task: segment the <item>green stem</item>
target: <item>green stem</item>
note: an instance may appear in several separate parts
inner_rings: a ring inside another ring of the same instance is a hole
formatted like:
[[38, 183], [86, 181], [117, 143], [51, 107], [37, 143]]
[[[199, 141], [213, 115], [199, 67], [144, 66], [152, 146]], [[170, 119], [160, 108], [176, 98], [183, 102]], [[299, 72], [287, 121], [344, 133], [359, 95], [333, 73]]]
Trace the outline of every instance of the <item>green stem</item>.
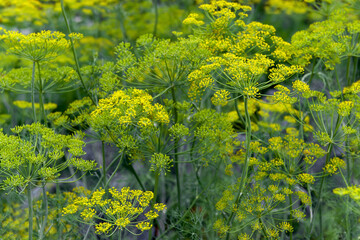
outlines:
[[[181, 190], [179, 173], [178, 156], [178, 139], [175, 139], [174, 142], [174, 163], [176, 178], [178, 204], [178, 208], [181, 209]], [[171, 89], [172, 98], [174, 106], [173, 105], [174, 123], [175, 125], [178, 121], [178, 113], [176, 107], [177, 103], [174, 86]]]
[[38, 121], [44, 120], [44, 124], [46, 125], [46, 116], [44, 107], [43, 94], [43, 82], [41, 76], [40, 65], [38, 61], [37, 64], [37, 65], [39, 77], [39, 97], [40, 113], [40, 120]]
[[[160, 169], [157, 169], [155, 173], [155, 177], [154, 175], [155, 180], [154, 193], [154, 197], [152, 201], [151, 211], [152, 210], [154, 209], [154, 205], [156, 202], [158, 191], [159, 179], [160, 173]], [[151, 229], [149, 230], [148, 239], [151, 240], [152, 238], [152, 231]], [[152, 219], [150, 222], [150, 225], [152, 225], [153, 221]]]
[[106, 189], [106, 181], [107, 183], [106, 176], [106, 165], [105, 150], [105, 144], [103, 140], [102, 143], [102, 169], [103, 167], [102, 171], [103, 170], [102, 174], [103, 178], [103, 184], [105, 191]]
[[159, 236], [158, 239], [163, 239], [169, 231], [170, 231], [174, 228], [179, 226], [179, 225], [187, 215], [193, 208], [193, 207], [202, 194], [207, 190], [208, 190], [208, 188], [212, 183], [212, 182], [208, 184], [206, 188], [205, 188], [197, 195], [188, 208], [184, 213], [180, 219], [174, 224]]
[[32, 240], [33, 238], [33, 210], [32, 199], [31, 188], [31, 184], [29, 181], [27, 189], [28, 193], [28, 199], [29, 215], [28, 213], [29, 217], [29, 240]]
[[[322, 194], [324, 183], [325, 176], [323, 173], [323, 177], [322, 175], [319, 191], [319, 195], [318, 202], [314, 210], [314, 215], [318, 212], [319, 210], [319, 215], [320, 234], [322, 234], [322, 218], [321, 213], [322, 215], [321, 208], [320, 210], [322, 203]], [[325, 165], [329, 162], [331, 153], [333, 147], [333, 143], [329, 143], [327, 150], [326, 160]], [[310, 234], [311, 234], [313, 229], [315, 220], [315, 215], [311, 223], [310, 224]]]
[[153, 33], [153, 37], [155, 37], [157, 33], [158, 17], [158, 0], [153, 0], [154, 9], [155, 15], [155, 19]]
[[124, 158], [125, 158], [125, 150], [123, 150], [122, 153], [121, 157], [118, 163], [118, 164], [115, 169], [111, 176], [107, 180], [104, 185], [104, 189], [106, 189], [109, 184], [111, 180], [114, 176], [117, 171], [120, 167]]
[[347, 86], [350, 86], [351, 84], [351, 79], [349, 77], [350, 70], [351, 56], [348, 56], [347, 61], [346, 72]]
[[[346, 200], [347, 204], [346, 205], [346, 238], [347, 240], [351, 240], [352, 238], [351, 224], [350, 217], [349, 205], [350, 203], [350, 199], [347, 195]], [[346, 158], [347, 164], [346, 162], [347, 172], [347, 178], [345, 183], [346, 185], [347, 186], [351, 184], [351, 179], [352, 175], [351, 168], [352, 170], [351, 163], [351, 157], [348, 151], [346, 151]], [[349, 146], [350, 146], [349, 140], [347, 138], [346, 140], [346, 145]]]
[[[290, 212], [288, 220], [290, 222], [292, 219], [293, 218], [292, 213], [293, 208], [292, 205], [293, 205], [292, 200], [292, 196], [293, 195], [289, 194], [289, 205], [290, 203], [289, 208]], [[294, 239], [293, 238], [293, 234], [291, 231], [289, 235], [290, 236], [290, 240]]]
[[308, 84], [310, 86], [312, 82], [314, 75], [314, 69], [316, 64], [315, 63], [316, 59], [314, 57], [313, 62], [310, 78]]
[[[56, 222], [56, 227], [58, 235], [58, 239], [61, 240], [62, 238], [62, 234], [61, 236], [62, 231], [62, 227], [61, 227], [59, 219], [60, 219], [61, 215], [61, 211], [59, 211], [57, 215]], [[57, 181], [56, 183], [56, 191], [57, 201], [57, 205], [58, 209], [61, 209], [60, 200], [60, 193], [61, 195], [60, 189], [60, 185]]]
[[37, 119], [35, 105], [35, 66], [36, 62], [34, 60], [33, 65], [32, 71], [31, 88], [31, 100], [32, 104], [33, 118], [34, 122], [37, 122]]
[[[248, 111], [248, 98], [244, 97], [245, 118], [246, 137], [245, 144], [246, 151], [245, 152], [245, 162], [244, 167], [242, 172], [240, 184], [236, 199], [234, 203], [235, 208], [238, 204], [243, 194], [243, 190], [244, 190], [246, 184], [249, 166], [249, 157], [251, 153], [250, 149], [251, 137], [251, 122], [250, 115]], [[233, 210], [227, 221], [227, 226], [229, 226], [230, 227], [234, 217], [234, 212]], [[230, 235], [228, 231], [226, 238], [228, 240], [230, 236]], [[237, 108], [237, 102], [235, 99], [235, 108]]]
[[119, 14], [120, 25], [120, 29], [122, 34], [123, 40], [124, 42], [128, 41], [128, 38], [124, 22], [125, 20], [125, 16], [124, 11], [120, 5]]
[[356, 57], [354, 62], [353, 65], [353, 76], [352, 77], [354, 83], [356, 81], [357, 69], [358, 62], [358, 58]]
[[[80, 67], [76, 51], [72, 38], [70, 38], [71, 47], [72, 51], [76, 66], [76, 70], [83, 88], [84, 89], [94, 105], [96, 106], [97, 105], [95, 100], [93, 98], [85, 84], [80, 69]], [[68, 32], [68, 34], [71, 34], [72, 32], [70, 28], [70, 27], [67, 16], [66, 15], [64, 4], [64, 0], [60, 0], [61, 4], [62, 13]]]
[[46, 191], [46, 185], [45, 182], [42, 188], [43, 194], [43, 204], [44, 214], [44, 218], [41, 226], [39, 239], [42, 239], [46, 236], [42, 235], [45, 233], [47, 223], [48, 215], [48, 201]]

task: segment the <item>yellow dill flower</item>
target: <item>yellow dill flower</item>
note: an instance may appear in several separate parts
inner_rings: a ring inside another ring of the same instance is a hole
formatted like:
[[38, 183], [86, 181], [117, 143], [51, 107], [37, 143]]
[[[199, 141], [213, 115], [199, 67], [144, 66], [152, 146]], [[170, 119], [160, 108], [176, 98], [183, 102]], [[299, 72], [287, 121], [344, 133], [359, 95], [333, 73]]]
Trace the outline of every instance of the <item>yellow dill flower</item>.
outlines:
[[346, 116], [350, 115], [351, 111], [351, 109], [354, 107], [354, 103], [351, 101], [344, 101], [340, 103], [339, 103], [338, 107], [338, 111], [337, 111], [340, 116]]
[[273, 137], [268, 140], [269, 144], [269, 149], [270, 149], [274, 151], [278, 151], [282, 149], [283, 147], [283, 141], [281, 137]]
[[311, 93], [312, 93], [310, 89], [309, 85], [302, 81], [298, 80], [297, 80], [293, 82], [293, 89], [298, 92], [301, 93], [304, 98], [308, 98], [312, 96]]
[[274, 195], [274, 198], [276, 201], [283, 202], [285, 201], [285, 195], [280, 193], [278, 193]]
[[304, 69], [300, 66], [294, 65], [290, 66], [290, 67], [283, 64], [279, 64], [274, 68], [270, 69], [269, 80], [275, 83], [283, 82], [284, 81], [292, 76], [297, 73], [303, 73]]
[[302, 220], [306, 217], [305, 213], [304, 213], [301, 211], [297, 209], [293, 210], [292, 209], [291, 213], [294, 218], [298, 221]]
[[141, 222], [136, 225], [136, 226], [140, 231], [144, 231], [148, 230], [152, 228], [152, 224], [151, 224], [148, 222]]
[[272, 181], [278, 181], [286, 178], [286, 175], [282, 173], [271, 173], [270, 172], [269, 177]]
[[247, 233], [243, 233], [239, 235], [238, 236], [238, 240], [251, 240], [252, 239]]
[[357, 133], [357, 130], [348, 126], [344, 125], [342, 128], [343, 131], [345, 135], [349, 135]]
[[340, 196], [348, 195], [350, 192], [348, 188], [335, 188], [334, 190], [333, 188], [333, 193]]
[[16, 55], [23, 58], [36, 62], [53, 59], [61, 53], [70, 46], [69, 40], [65, 39], [65, 34], [60, 32], [42, 31], [38, 33], [31, 33], [27, 35], [14, 31], [10, 31], [0, 28], [0, 33], [1, 31], [0, 39], [6, 47], [7, 53]]
[[92, 220], [94, 216], [96, 213], [95, 209], [91, 208], [89, 208], [85, 209], [85, 210], [81, 212], [80, 216], [81, 214], [81, 217], [85, 220], [83, 221], [88, 221]]
[[268, 188], [269, 191], [273, 193], [277, 192], [279, 188], [277, 187], [279, 186], [274, 185], [270, 185]]
[[199, 14], [195, 13], [190, 13], [187, 18], [183, 20], [183, 24], [186, 25], [193, 25], [200, 26], [205, 24], [204, 21], [200, 20], [201, 16]]
[[307, 173], [302, 173], [298, 175], [297, 174], [297, 179], [302, 182], [307, 183], [313, 184], [315, 181], [314, 177], [311, 175]]
[[225, 174], [229, 176], [232, 176], [234, 172], [233, 171], [233, 165], [232, 164], [228, 164], [225, 168]]
[[254, 98], [259, 97], [260, 93], [259, 95], [259, 89], [255, 87], [251, 86], [252, 87], [245, 87], [243, 93], [244, 95], [248, 97], [252, 97]]
[[290, 189], [285, 187], [285, 188], [282, 189], [282, 191], [285, 195], [289, 195], [293, 194], [293, 191]]
[[326, 164], [323, 169], [324, 169], [324, 172], [329, 174], [331, 175], [336, 173], [339, 168], [345, 168], [346, 164], [344, 160], [343, 160], [338, 157], [335, 157], [330, 159], [329, 163]]
[[221, 106], [225, 106], [227, 104], [230, 97], [230, 93], [228, 91], [224, 90], [219, 90], [215, 92], [213, 97], [211, 99], [212, 103], [216, 106], [220, 105]]
[[[140, 230], [149, 230], [152, 226], [149, 222], [158, 217], [160, 211], [166, 211], [166, 205], [161, 203], [154, 204], [153, 210], [147, 211], [154, 196], [152, 192], [148, 191], [144, 192], [140, 190], [132, 190], [128, 187], [124, 187], [119, 191], [115, 188], [108, 189], [111, 196], [105, 195], [105, 189], [97, 189], [92, 193], [83, 188], [78, 190], [75, 188], [76, 194], [72, 194], [68, 200], [69, 205], [62, 209], [63, 215], [76, 213], [79, 209], [81, 211], [80, 215], [83, 220], [87, 221], [87, 224], [95, 225], [96, 234], [107, 234], [115, 228], [121, 230], [137, 227]], [[147, 219], [139, 220], [139, 219], [140, 214], [144, 214]], [[100, 219], [103, 221], [97, 224], [91, 219]], [[77, 194], [82, 195], [86, 196], [77, 196]]]
[[278, 225], [278, 229], [279, 227], [280, 231], [291, 232], [293, 232], [294, 229], [293, 228], [289, 222], [283, 222], [279, 224]]
[[146, 216], [148, 220], [151, 220], [156, 218], [160, 215], [158, 213], [152, 210], [148, 211], [146, 214], [145, 212], [145, 218]]
[[312, 205], [311, 204], [311, 199], [308, 194], [302, 191], [296, 191], [295, 194], [297, 194], [301, 202], [308, 206]]
[[153, 171], [159, 171], [159, 175], [161, 171], [162, 172], [166, 175], [166, 173], [170, 171], [170, 169], [173, 165], [173, 160], [168, 156], [161, 153], [154, 153], [151, 158], [149, 162], [151, 163], [151, 167], [150, 170]]
[[115, 225], [121, 228], [125, 228], [129, 223], [130, 225], [130, 221], [129, 218], [123, 217], [121, 218], [120, 218], [115, 221]]
[[224, 235], [229, 231], [230, 227], [226, 225], [223, 219], [217, 219], [213, 226], [213, 229], [217, 231], [220, 235]]
[[95, 225], [95, 230], [96, 228], [95, 232], [96, 234], [100, 234], [104, 233], [106, 234], [110, 232], [112, 228], [112, 224], [107, 222], [102, 222], [100, 223]]

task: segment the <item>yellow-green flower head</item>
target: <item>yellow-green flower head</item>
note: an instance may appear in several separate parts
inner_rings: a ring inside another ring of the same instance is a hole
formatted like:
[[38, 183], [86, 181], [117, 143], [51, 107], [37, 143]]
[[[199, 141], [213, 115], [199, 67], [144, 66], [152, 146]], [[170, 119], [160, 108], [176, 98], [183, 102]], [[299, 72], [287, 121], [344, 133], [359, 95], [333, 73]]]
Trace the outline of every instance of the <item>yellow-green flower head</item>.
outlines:
[[337, 188], [333, 190], [333, 193], [338, 195], [340, 196], [349, 195], [353, 200], [358, 201], [359, 204], [360, 202], [360, 186], [356, 185], [352, 186], [350, 186], [346, 188]]
[[130, 89], [125, 91], [120, 90], [113, 93], [110, 97], [100, 100], [97, 109], [91, 113], [91, 125], [96, 129], [102, 129], [107, 126], [118, 126], [121, 128], [128, 128], [128, 126], [134, 126], [147, 127], [154, 126], [154, 122], [167, 124], [169, 121], [169, 116], [164, 107], [157, 103], [153, 104], [151, 95], [150, 95], [143, 90], [135, 89]]
[[211, 99], [212, 103], [216, 106], [225, 106], [227, 104], [230, 97], [230, 93], [227, 91], [222, 89], [215, 92], [213, 97]]
[[150, 169], [151, 171], [155, 171], [164, 172], [165, 176], [166, 174], [166, 173], [170, 171], [170, 169], [173, 165], [173, 160], [168, 156], [161, 153], [154, 153], [151, 158], [149, 162], [151, 163], [151, 167]]
[[16, 31], [9, 31], [5, 29], [0, 28], [0, 41], [5, 47], [8, 54], [13, 54], [26, 59], [36, 62], [54, 59], [61, 53], [70, 46], [70, 42], [65, 38], [65, 34], [56, 31], [52, 32], [48, 30], [46, 32], [45, 30], [37, 33], [31, 33], [27, 35], [21, 33]]
[[338, 114], [341, 116], [346, 116], [350, 115], [351, 111], [351, 110], [354, 106], [354, 103], [351, 101], [344, 101], [340, 103], [339, 102], [338, 109]]
[[[150, 221], [158, 217], [160, 212], [166, 210], [166, 205], [162, 203], [158, 203], [154, 204], [153, 209], [149, 211], [154, 194], [149, 191], [144, 192], [140, 190], [132, 190], [128, 187], [123, 187], [120, 191], [115, 188], [109, 189], [109, 194], [105, 196], [105, 190], [101, 188], [96, 190], [91, 195], [91, 192], [83, 189], [74, 189], [68, 200], [68, 205], [64, 208], [62, 210], [63, 215], [68, 215], [80, 212], [80, 217], [79, 221], [84, 222], [84, 221], [88, 224], [95, 225], [96, 234], [109, 234], [109, 231], [116, 229], [121, 230], [127, 230], [132, 232], [136, 229], [143, 231], [151, 229], [152, 225]], [[139, 218], [140, 215], [144, 215], [147, 219], [141, 218]], [[102, 220], [99, 222], [94, 220]]]
[[313, 184], [315, 181], [314, 177], [311, 175], [307, 173], [302, 173], [297, 176], [298, 180], [304, 183], [308, 183]]
[[199, 14], [195, 13], [191, 13], [184, 21], [183, 19], [183, 24], [188, 25], [193, 25], [200, 26], [206, 23], [203, 22], [205, 21], [200, 20], [201, 18], [201, 16]]

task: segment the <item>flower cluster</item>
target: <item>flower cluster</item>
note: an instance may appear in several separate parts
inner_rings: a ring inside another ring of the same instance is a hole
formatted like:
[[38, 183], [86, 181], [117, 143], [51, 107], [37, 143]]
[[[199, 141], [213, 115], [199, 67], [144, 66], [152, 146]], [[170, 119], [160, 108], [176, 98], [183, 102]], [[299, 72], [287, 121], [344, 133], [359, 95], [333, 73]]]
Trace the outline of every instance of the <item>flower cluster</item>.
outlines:
[[[167, 210], [165, 204], [159, 203], [154, 204], [153, 210], [147, 210], [154, 196], [152, 192], [148, 191], [144, 192], [140, 190], [132, 190], [128, 187], [123, 187], [120, 191], [115, 188], [109, 189], [110, 197], [106, 198], [104, 189], [97, 189], [92, 193], [88, 191], [83, 191], [86, 195], [82, 195], [74, 193], [68, 194], [68, 204], [62, 211], [63, 215], [73, 215], [77, 214], [79, 221], [83, 221], [90, 225], [94, 225], [97, 234], [112, 235], [117, 230], [121, 231], [125, 230], [130, 231], [135, 228], [142, 232], [152, 228], [151, 221], [159, 216], [159, 212]], [[140, 219], [139, 215], [144, 215], [146, 219]]]

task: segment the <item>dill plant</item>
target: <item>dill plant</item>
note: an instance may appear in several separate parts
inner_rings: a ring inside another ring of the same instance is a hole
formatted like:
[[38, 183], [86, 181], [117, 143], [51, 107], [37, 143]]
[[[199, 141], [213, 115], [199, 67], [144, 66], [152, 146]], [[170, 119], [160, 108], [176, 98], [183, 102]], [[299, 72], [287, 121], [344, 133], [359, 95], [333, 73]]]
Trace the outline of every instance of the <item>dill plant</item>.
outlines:
[[[0, 85], [5, 94], [3, 104], [8, 109], [17, 108], [10, 113], [13, 122], [0, 121], [4, 129], [0, 137], [0, 190], [9, 194], [0, 201], [0, 234], [6, 238], [51, 239], [113, 239], [146, 237], [152, 239], [355, 239], [360, 230], [356, 223], [359, 217], [358, 157], [359, 153], [359, 46], [358, 37], [360, 29], [357, 1], [318, 1], [276, 0], [235, 2], [220, 0], [191, 3], [187, 1], [82, 1], [63, 0], [57, 1], [21, 1], [3, 1], [0, 5], [2, 55]], [[280, 16], [297, 23], [290, 31], [279, 24], [271, 25]], [[23, 17], [15, 18], [18, 11], [24, 11]], [[28, 204], [21, 202], [26, 191]], [[94, 153], [90, 161], [85, 152]], [[10, 203], [12, 196], [20, 203]], [[43, 24], [52, 29], [43, 31]], [[36, 188], [41, 188], [43, 193], [37, 194]], [[14, 26], [21, 31], [10, 31]], [[34, 33], [22, 34], [29, 29]]]

